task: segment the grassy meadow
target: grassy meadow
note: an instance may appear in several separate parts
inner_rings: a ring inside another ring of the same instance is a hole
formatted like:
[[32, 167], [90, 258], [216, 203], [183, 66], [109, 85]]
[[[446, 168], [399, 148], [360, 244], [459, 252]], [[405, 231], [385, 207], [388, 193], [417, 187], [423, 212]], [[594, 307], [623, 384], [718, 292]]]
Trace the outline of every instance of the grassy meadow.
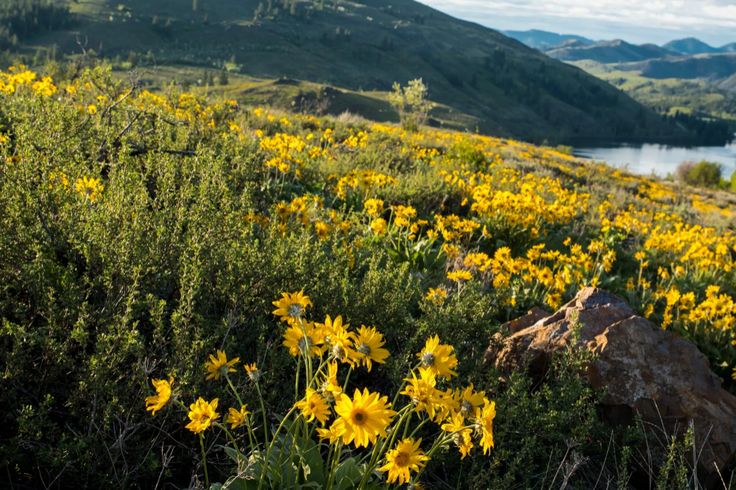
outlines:
[[9, 488], [297, 488], [382, 488], [392, 485], [432, 488], [628, 488], [637, 478], [657, 488], [687, 488], [692, 448], [682, 441], [669, 441], [651, 455], [642, 453], [645, 427], [607, 427], [596, 415], [598, 397], [578, 375], [589, 355], [574, 349], [559, 355], [541, 386], [520, 372], [504, 377], [482, 362], [485, 348], [504, 323], [537, 306], [554, 311], [585, 286], [600, 286], [625, 298], [639, 314], [697, 344], [727, 388], [733, 390], [736, 241], [732, 193], [691, 188], [576, 159], [561, 148], [535, 146], [518, 141], [427, 127], [411, 133], [392, 123], [289, 113], [263, 106], [239, 104], [227, 90], [211, 95], [170, 90], [152, 93], [100, 68], [82, 70], [73, 78], [56, 80], [16, 66], [0, 74], [0, 337], [3, 372], [0, 381], [0, 479]]

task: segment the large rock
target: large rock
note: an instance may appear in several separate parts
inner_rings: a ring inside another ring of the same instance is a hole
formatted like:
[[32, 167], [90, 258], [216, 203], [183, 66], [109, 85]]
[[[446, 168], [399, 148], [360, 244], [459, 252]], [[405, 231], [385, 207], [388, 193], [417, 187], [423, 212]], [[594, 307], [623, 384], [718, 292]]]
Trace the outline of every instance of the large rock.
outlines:
[[503, 371], [525, 369], [533, 376], [541, 376], [549, 369], [551, 354], [575, 341], [597, 354], [586, 372], [594, 389], [605, 389], [603, 412], [614, 422], [629, 422], [637, 413], [646, 421], [673, 434], [687, 429], [690, 423], [694, 424], [697, 448], [703, 448], [699, 461], [700, 471], [712, 484], [719, 480], [715, 467], [727, 474], [726, 468], [733, 462], [736, 451], [736, 397], [721, 388], [721, 381], [710, 369], [707, 359], [693, 344], [670, 332], [663, 330], [642, 317], [637, 316], [621, 298], [601, 290], [587, 287], [572, 301], [553, 314], [503, 339], [494, 338], [486, 354], [486, 361], [492, 362]]

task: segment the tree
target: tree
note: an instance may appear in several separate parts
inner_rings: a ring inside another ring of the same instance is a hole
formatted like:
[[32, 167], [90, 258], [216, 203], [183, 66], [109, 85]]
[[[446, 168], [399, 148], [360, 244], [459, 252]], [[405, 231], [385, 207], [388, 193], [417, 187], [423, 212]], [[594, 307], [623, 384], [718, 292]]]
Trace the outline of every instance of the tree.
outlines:
[[220, 73], [219, 78], [219, 84], [223, 86], [228, 85], [229, 81], [228, 73], [226, 69], [224, 68], [223, 68]]
[[393, 90], [389, 95], [389, 103], [396, 109], [399, 114], [402, 126], [409, 131], [415, 131], [426, 122], [429, 112], [432, 108], [433, 104], [428, 100], [428, 87], [424, 84], [423, 79], [420, 78], [409, 81], [407, 86], [403, 87], [396, 81], [393, 85]]

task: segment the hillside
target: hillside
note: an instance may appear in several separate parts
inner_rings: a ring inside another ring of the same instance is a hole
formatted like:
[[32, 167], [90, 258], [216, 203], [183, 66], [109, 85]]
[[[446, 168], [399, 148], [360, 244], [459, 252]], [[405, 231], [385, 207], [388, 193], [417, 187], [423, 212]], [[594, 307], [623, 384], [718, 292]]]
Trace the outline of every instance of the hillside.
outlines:
[[[644, 363], [653, 351], [663, 368], [645, 376], [668, 403], [673, 399], [667, 362], [663, 343], [642, 352], [641, 332], [657, 332], [691, 351], [705, 382], [734, 406], [736, 347], [733, 342], [736, 313], [736, 195], [631, 174], [554, 149], [508, 139], [426, 128], [411, 133], [398, 126], [282, 112], [170, 89], [157, 94], [115, 79], [105, 68], [83, 69], [62, 80], [16, 67], [0, 74], [0, 357], [4, 372], [0, 380], [0, 488], [70, 488], [331, 488], [335, 490], [387, 488], [393, 475], [385, 465], [404, 445], [423, 457], [405, 480], [432, 488], [555, 488], [555, 468], [585, 462], [582, 471], [566, 471], [564, 488], [596, 488], [600, 482], [657, 481], [661, 488], [707, 488], [706, 471], [730, 481], [734, 476], [728, 464], [736, 448], [723, 443], [721, 466], [693, 469], [688, 458], [701, 447], [710, 426], [697, 425], [699, 439], [675, 430], [693, 419], [680, 417], [663, 427], [657, 410], [644, 423], [633, 409], [612, 406], [613, 420], [601, 409], [610, 392], [592, 388], [587, 372], [593, 358], [587, 339], [597, 339], [596, 350], [610, 352], [616, 326], [578, 336], [580, 323], [644, 316], [653, 324], [637, 325], [630, 345]], [[532, 310], [553, 313], [590, 286], [626, 301], [626, 316], [596, 300], [586, 312], [566, 310], [549, 322], [565, 319], [558, 333], [572, 339], [553, 358], [501, 373], [484, 360], [486, 348], [510, 338], [517, 324], [506, 323]], [[370, 420], [363, 441], [350, 436], [345, 420], [358, 424]], [[718, 442], [732, 433], [714, 429]]]
[[693, 79], [698, 78], [717, 80], [724, 79], [736, 74], [736, 53], [725, 54], [697, 55], [682, 58], [668, 59], [653, 59], [631, 66], [649, 78], [661, 79], [668, 78]]
[[[712, 120], [719, 120], [729, 125], [727, 132], [733, 133], [736, 129], [736, 75], [722, 81], [712, 81], [707, 79], [689, 78], [649, 78], [635, 68], [640, 64], [602, 64], [589, 61], [574, 62], [575, 65], [600, 78], [616, 86], [645, 105], [669, 116], [679, 113]], [[714, 133], [723, 131], [713, 127]]]
[[[736, 130], [736, 56], [733, 52], [735, 44], [728, 44], [719, 48], [712, 47], [695, 38], [688, 38], [668, 43], [661, 47], [652, 44], [636, 45], [620, 40], [585, 43], [571, 40], [555, 47], [546, 49], [545, 54], [582, 68], [589, 73], [616, 86], [644, 105], [664, 115], [681, 117], [679, 123], [701, 133], [700, 140], [712, 144], [719, 144], [730, 139]], [[525, 31], [515, 32], [516, 37], [533, 45], [534, 37], [531, 33], [527, 39]]]
[[663, 45], [663, 48], [683, 55], [706, 54], [721, 52], [721, 50], [705, 43], [696, 38], [690, 37], [684, 39], [674, 40]]
[[502, 33], [530, 47], [543, 51], [551, 49], [572, 41], [586, 45], [595, 43], [595, 41], [582, 36], [567, 34], [559, 34], [552, 32], [537, 30], [516, 31], [510, 30]]
[[665, 57], [673, 55], [673, 52], [653, 44], [635, 45], [622, 40], [613, 40], [611, 41], [603, 41], [592, 44], [573, 43], [560, 46], [546, 51], [548, 55], [556, 59], [567, 61], [592, 60], [602, 63], [609, 63], [632, 62]]
[[58, 53], [80, 53], [79, 43], [107, 58], [134, 58], [140, 63], [173, 66], [198, 66], [218, 70], [225, 66], [246, 75], [267, 79], [284, 77], [340, 87], [350, 90], [388, 90], [394, 81], [403, 82], [421, 76], [430, 87], [430, 98], [478, 121], [467, 129], [537, 141], [573, 142], [578, 141], [688, 141], [693, 135], [680, 128], [663, 122], [658, 116], [609, 85], [577, 69], [551, 59], [495, 31], [453, 18], [411, 0], [340, 3], [337, 7], [330, 2], [291, 2], [289, 9], [259, 7], [256, 1], [225, 0], [217, 2], [170, 0], [164, 2], [88, 0], [69, 4], [79, 20], [75, 28], [43, 34], [23, 45], [28, 55], [53, 44]]

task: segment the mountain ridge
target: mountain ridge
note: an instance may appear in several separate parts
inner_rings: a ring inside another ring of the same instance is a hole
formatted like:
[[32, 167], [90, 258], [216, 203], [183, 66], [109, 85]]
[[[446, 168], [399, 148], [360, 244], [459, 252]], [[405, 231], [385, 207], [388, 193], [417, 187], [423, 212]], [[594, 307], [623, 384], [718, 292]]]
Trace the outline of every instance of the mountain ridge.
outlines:
[[536, 49], [545, 50], [557, 47], [565, 43], [572, 41], [580, 42], [584, 45], [595, 43], [595, 41], [586, 37], [572, 34], [561, 34], [535, 29], [524, 31], [504, 30], [502, 33], [526, 45]]
[[674, 40], [667, 43], [662, 46], [664, 48], [677, 53], [685, 55], [706, 54], [711, 54], [721, 52], [719, 48], [714, 47], [694, 37], [688, 37], [682, 39]]
[[653, 44], [635, 45], [619, 39], [608, 41], [602, 41], [588, 45], [570, 45], [566, 44], [546, 51], [549, 56], [564, 61], [576, 61], [590, 59], [603, 63], [616, 63], [642, 61], [655, 58], [661, 58], [677, 54]]

